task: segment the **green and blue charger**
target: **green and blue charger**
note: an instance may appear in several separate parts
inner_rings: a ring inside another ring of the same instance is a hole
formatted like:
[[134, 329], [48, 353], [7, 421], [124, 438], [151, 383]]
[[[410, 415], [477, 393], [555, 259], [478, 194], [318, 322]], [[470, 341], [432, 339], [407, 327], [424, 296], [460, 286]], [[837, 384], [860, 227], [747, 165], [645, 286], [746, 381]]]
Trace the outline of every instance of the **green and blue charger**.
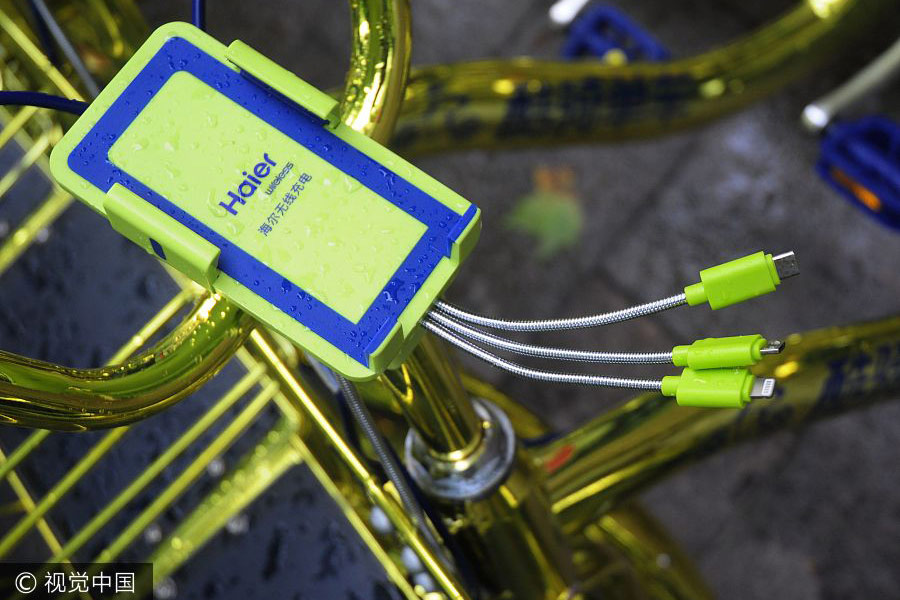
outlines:
[[237, 40], [227, 47], [192, 25], [172, 22], [156, 30], [82, 115], [51, 153], [51, 170], [58, 183], [108, 219], [115, 229], [208, 289], [219, 292], [347, 378], [363, 381], [402, 361], [417, 341], [420, 320], [447, 286], [478, 239], [481, 212], [471, 203], [395, 154], [339, 121], [338, 102]]

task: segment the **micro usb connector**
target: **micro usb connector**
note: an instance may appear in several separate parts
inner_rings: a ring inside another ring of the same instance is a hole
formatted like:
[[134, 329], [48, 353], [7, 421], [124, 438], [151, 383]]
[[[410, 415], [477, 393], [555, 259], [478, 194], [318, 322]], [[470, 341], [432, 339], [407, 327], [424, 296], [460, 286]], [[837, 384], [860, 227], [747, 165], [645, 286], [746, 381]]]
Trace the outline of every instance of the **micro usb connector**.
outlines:
[[784, 253], [777, 255], [772, 258], [776, 272], [780, 280], [783, 280], [794, 276], [799, 275], [799, 265], [795, 254], [792, 250]]
[[713, 309], [723, 308], [752, 298], [773, 292], [783, 279], [800, 274], [796, 258], [793, 252], [787, 252], [774, 256], [761, 251], [753, 254], [700, 271], [700, 282], [687, 286], [684, 290], [687, 303], [692, 306], [707, 303]]

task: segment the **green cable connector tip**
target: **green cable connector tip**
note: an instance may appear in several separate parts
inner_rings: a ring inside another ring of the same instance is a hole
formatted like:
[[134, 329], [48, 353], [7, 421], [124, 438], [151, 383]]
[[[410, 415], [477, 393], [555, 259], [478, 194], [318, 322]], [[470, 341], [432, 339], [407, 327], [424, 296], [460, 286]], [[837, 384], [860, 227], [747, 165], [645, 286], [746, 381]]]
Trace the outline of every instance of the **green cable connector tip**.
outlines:
[[674, 346], [672, 359], [675, 366], [688, 367], [694, 370], [745, 367], [755, 365], [764, 355], [777, 354], [784, 348], [783, 342], [775, 340], [769, 341], [757, 334], [717, 338], [709, 338], [696, 341], [689, 345]]
[[662, 394], [666, 396], [674, 396], [679, 406], [718, 408], [741, 408], [753, 399], [762, 398], [771, 398], [774, 392], [775, 380], [770, 378], [761, 379], [755, 377], [747, 368], [728, 368], [695, 370], [686, 367], [680, 376], [665, 376], [662, 381]]
[[692, 306], [707, 303], [714, 310], [735, 304], [759, 296], [773, 292], [783, 279], [796, 275], [800, 272], [793, 251], [774, 256], [761, 251], [754, 254], [700, 271], [701, 282], [687, 286], [684, 290], [688, 304]]

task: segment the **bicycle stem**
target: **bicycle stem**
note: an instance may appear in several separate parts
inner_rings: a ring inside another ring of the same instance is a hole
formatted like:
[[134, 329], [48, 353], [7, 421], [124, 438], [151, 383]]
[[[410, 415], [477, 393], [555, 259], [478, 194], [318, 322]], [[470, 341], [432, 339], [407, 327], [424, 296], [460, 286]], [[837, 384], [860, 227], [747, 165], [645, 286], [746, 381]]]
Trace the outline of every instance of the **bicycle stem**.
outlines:
[[[532, 485], [532, 464], [523, 452], [516, 451], [505, 481], [482, 494], [479, 502], [437, 503], [443, 517], [456, 521], [455, 534], [467, 556], [478, 556], [483, 580], [496, 591], [509, 591], [522, 600], [571, 597], [575, 579], [571, 556], [549, 511], [549, 497], [541, 485]], [[468, 467], [470, 458], [481, 453], [483, 424], [477, 415], [471, 399], [460, 381], [457, 368], [444, 345], [426, 334], [401, 369], [380, 379], [381, 385], [362, 385], [359, 390], [365, 400], [369, 394], [380, 397], [378, 388], [388, 387], [400, 403], [408, 424], [426, 443], [427, 454], [451, 471]], [[409, 71], [410, 20], [406, 0], [395, 0], [380, 8], [383, 3], [361, 1], [352, 7], [373, 6], [366, 16], [380, 18], [393, 16], [378, 23], [384, 42], [370, 44], [369, 51], [384, 50], [383, 56], [363, 60], [361, 47], [368, 40], [359, 33], [375, 31], [373, 24], [362, 25], [363, 12], [354, 11], [353, 25], [355, 34], [353, 66], [348, 77], [342, 103], [345, 122], [379, 140], [389, 139], [399, 113]], [[356, 93], [360, 88], [368, 93], [362, 102]], [[404, 389], [388, 384], [393, 380], [403, 382]], [[492, 533], [477, 531], [486, 524], [492, 529]], [[525, 546], [532, 548], [530, 553], [519, 552]], [[361, 77], [362, 69], [368, 66], [370, 70]], [[380, 62], [382, 71], [371, 68]]]

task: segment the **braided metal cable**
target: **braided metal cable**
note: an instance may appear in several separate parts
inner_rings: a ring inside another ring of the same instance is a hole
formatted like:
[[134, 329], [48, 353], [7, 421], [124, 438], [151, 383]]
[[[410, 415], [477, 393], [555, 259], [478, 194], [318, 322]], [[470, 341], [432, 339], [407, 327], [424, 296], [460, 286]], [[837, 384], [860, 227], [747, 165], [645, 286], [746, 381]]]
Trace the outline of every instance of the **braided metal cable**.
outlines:
[[394, 485], [402, 503], [411, 519], [423, 532], [427, 533], [426, 520], [423, 510], [416, 499], [414, 493], [409, 487], [394, 456], [389, 450], [368, 409], [360, 398], [353, 384], [343, 377], [339, 377], [339, 383], [347, 405], [368, 441], [371, 445], [386, 475]]
[[471, 313], [439, 300], [435, 305], [435, 309], [462, 321], [489, 328], [513, 331], [553, 331], [597, 327], [625, 321], [653, 314], [686, 304], [686, 296], [683, 292], [663, 299], [616, 311], [589, 316], [546, 320], [510, 320], [487, 317]]
[[534, 345], [507, 339], [471, 327], [446, 315], [436, 312], [430, 312], [426, 318], [460, 335], [481, 343], [517, 354], [553, 360], [614, 364], [672, 364], [672, 352], [636, 352], [632, 353], [622, 352], [610, 352], [592, 351]]
[[506, 360], [487, 351], [482, 348], [459, 337], [449, 330], [433, 321], [425, 320], [422, 324], [425, 328], [461, 349], [486, 362], [496, 367], [516, 375], [541, 381], [592, 386], [621, 388], [656, 391], [661, 391], [661, 380], [655, 379], [639, 379], [544, 371], [528, 368]]

